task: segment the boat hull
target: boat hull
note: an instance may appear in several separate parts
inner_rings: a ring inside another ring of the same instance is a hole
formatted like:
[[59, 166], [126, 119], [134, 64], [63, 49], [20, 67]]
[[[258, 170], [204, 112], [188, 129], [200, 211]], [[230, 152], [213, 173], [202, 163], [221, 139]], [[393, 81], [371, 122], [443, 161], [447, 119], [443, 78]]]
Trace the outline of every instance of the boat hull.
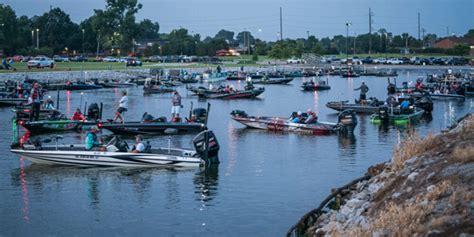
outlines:
[[272, 79], [264, 80], [253, 80], [252, 83], [255, 84], [287, 84], [292, 81], [293, 81], [294, 78], [270, 78]]
[[348, 109], [352, 110], [357, 113], [368, 114], [372, 114], [378, 111], [379, 107], [377, 106], [373, 106], [367, 105], [369, 106], [364, 106], [356, 104], [349, 104], [341, 102], [334, 102], [332, 103], [327, 103], [326, 106], [327, 107], [337, 111], [343, 111]]
[[201, 123], [173, 123], [175, 122], [151, 123], [129, 122], [130, 123], [118, 124], [103, 124], [99, 127], [109, 130], [115, 134], [128, 135], [144, 134], [153, 135], [162, 135], [166, 134], [166, 129], [175, 129], [178, 134], [187, 134], [198, 133], [205, 130], [205, 125]]
[[163, 154], [134, 153], [122, 152], [92, 151], [88, 151], [84, 150], [80, 151], [48, 150], [36, 150], [12, 149], [11, 152], [19, 155], [35, 163], [55, 165], [89, 166], [118, 167], [198, 167], [201, 163], [201, 159], [198, 157], [193, 157], [194, 151], [187, 151], [187, 155], [177, 154], [176, 150], [171, 149], [169, 154], [166, 154], [166, 149], [162, 148]]
[[232, 99], [236, 99], [253, 98], [257, 97], [265, 91], [263, 87], [258, 89], [252, 90], [240, 91], [229, 93], [219, 93], [207, 94], [208, 93], [200, 94], [198, 95], [202, 98], [213, 99], [227, 99], [225, 100]]
[[312, 135], [328, 135], [336, 133], [337, 134], [347, 134], [352, 133], [358, 123], [354, 111], [349, 110], [345, 110], [338, 115], [338, 123], [320, 122], [318, 121], [310, 124], [289, 122], [287, 118], [275, 117], [259, 117], [249, 116], [243, 111], [231, 111], [232, 119], [250, 128], [260, 129], [274, 131], [289, 132], [293, 132]]
[[329, 85], [303, 85], [301, 86], [304, 91], [312, 91], [329, 90], [331, 87]]
[[25, 98], [26, 99], [20, 98], [0, 98], [0, 107], [21, 106], [20, 105], [25, 104], [29, 101]]
[[22, 126], [33, 134], [52, 133], [57, 132], [78, 131], [85, 126], [91, 126], [96, 124], [96, 122], [88, 121], [63, 120], [59, 120], [55, 121], [44, 121], [24, 122], [20, 122], [21, 127]]

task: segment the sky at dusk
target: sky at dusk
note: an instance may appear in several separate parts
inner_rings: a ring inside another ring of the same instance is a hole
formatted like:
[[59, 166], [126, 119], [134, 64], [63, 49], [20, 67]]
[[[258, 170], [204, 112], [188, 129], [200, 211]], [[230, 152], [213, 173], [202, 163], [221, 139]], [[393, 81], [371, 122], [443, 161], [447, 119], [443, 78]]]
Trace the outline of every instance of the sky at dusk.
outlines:
[[[448, 26], [450, 34], [462, 35], [474, 27], [474, 0], [237, 0], [139, 0], [144, 5], [137, 15], [138, 20], [146, 18], [159, 22], [161, 28], [160, 32], [165, 33], [177, 28], [183, 27], [194, 33], [199, 33], [203, 36], [214, 36], [221, 28], [237, 32], [248, 30], [256, 37], [266, 40], [275, 40], [279, 31], [279, 7], [283, 7], [283, 37], [288, 38], [307, 38], [307, 32], [319, 38], [341, 34], [346, 35], [346, 22], [352, 22], [349, 32], [350, 35], [368, 33], [368, 24], [369, 6], [373, 13], [373, 32], [383, 28], [396, 34], [407, 32], [416, 37], [418, 36], [417, 13], [421, 13], [421, 28], [425, 28], [427, 33], [435, 33], [439, 36], [446, 36]], [[68, 14], [74, 22], [78, 23], [93, 14], [93, 9], [103, 9], [106, 1], [98, 0], [0, 0], [4, 4], [9, 5], [16, 11], [17, 15], [40, 15], [49, 10], [50, 5], [61, 8]]]

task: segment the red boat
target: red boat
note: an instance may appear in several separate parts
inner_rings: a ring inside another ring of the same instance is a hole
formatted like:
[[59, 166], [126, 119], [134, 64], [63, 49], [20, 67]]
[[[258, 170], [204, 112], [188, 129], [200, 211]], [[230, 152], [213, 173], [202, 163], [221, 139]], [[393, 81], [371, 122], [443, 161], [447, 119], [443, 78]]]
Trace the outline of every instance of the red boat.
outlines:
[[[296, 132], [305, 134], [316, 135], [343, 134], [352, 133], [357, 124], [357, 119], [353, 110], [346, 110], [339, 114], [337, 123], [323, 122], [315, 120], [309, 123], [299, 122], [292, 122], [296, 114], [295, 111], [290, 118], [276, 117], [270, 117], [262, 116], [264, 117], [249, 116], [243, 111], [235, 110], [231, 112], [232, 119], [250, 128], [261, 129], [275, 131]], [[308, 116], [308, 114], [302, 112], [301, 116], [303, 122]]]

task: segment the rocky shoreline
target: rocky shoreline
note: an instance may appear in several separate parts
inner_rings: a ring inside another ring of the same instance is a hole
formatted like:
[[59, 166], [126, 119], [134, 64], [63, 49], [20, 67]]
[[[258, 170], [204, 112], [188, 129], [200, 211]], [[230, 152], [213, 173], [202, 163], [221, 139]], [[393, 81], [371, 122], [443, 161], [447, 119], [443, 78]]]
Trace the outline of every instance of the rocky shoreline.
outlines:
[[438, 135], [429, 135], [424, 138], [412, 135], [394, 149], [392, 160], [370, 167], [366, 175], [344, 187], [333, 191], [329, 199], [317, 209], [313, 210], [307, 214], [294, 226], [290, 230], [286, 235], [325, 236], [472, 236], [474, 232], [474, 113], [469, 113], [456, 125]]

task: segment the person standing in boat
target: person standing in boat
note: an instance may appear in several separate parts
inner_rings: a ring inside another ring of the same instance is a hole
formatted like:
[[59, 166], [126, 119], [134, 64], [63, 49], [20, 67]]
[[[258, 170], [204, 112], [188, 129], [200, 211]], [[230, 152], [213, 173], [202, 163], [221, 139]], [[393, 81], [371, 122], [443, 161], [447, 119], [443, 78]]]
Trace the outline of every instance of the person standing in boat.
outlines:
[[126, 91], [122, 91], [122, 97], [119, 102], [119, 107], [116, 112], [115, 115], [114, 122], [118, 121], [116, 120], [119, 119], [120, 119], [121, 123], [124, 123], [123, 113], [127, 111], [128, 104], [128, 100], [127, 93]]
[[179, 121], [179, 117], [180, 109], [182, 106], [181, 101], [181, 97], [179, 93], [175, 89], [172, 99], [172, 121]]
[[32, 106], [30, 117], [30, 121], [38, 121], [41, 107], [41, 88], [40, 90], [39, 85], [36, 81], [33, 85], [33, 87], [31, 90], [30, 95]]
[[360, 102], [362, 105], [366, 105], [366, 103], [367, 105], [366, 94], [369, 90], [368, 86], [366, 85], [364, 81], [362, 81], [362, 83], [360, 87], [353, 90], [360, 90]]

